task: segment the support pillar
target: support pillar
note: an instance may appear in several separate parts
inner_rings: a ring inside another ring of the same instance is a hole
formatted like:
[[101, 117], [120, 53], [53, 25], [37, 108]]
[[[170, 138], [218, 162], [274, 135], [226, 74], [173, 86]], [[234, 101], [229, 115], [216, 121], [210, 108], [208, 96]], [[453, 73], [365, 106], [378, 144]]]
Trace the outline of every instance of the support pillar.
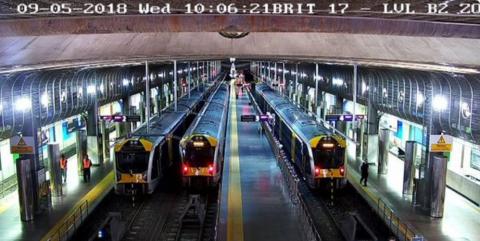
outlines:
[[390, 130], [388, 129], [382, 129], [380, 130], [379, 141], [379, 147], [378, 170], [378, 174], [387, 174], [388, 172], [388, 160], [389, 146]]
[[97, 108], [93, 107], [89, 112], [88, 110], [87, 123], [87, 153], [90, 159], [94, 165], [99, 165], [103, 163], [103, 158], [100, 145], [100, 141], [98, 129], [98, 123]]
[[83, 163], [82, 163], [84, 156], [87, 151], [87, 135], [86, 131], [82, 130], [77, 130], [76, 137], [76, 149], [77, 163], [77, 167], [78, 175], [81, 176], [83, 175]]
[[362, 159], [370, 163], [374, 163], [378, 165], [378, 149], [379, 143], [378, 145], [379, 140], [378, 136], [379, 124], [379, 118], [377, 109], [373, 107], [370, 103], [367, 110], [367, 123], [366, 130], [364, 133], [364, 137], [362, 143], [363, 150], [363, 154]]
[[407, 141], [405, 147], [404, 171], [403, 182], [403, 195], [412, 195], [413, 193], [413, 180], [415, 177], [415, 163], [416, 151], [415, 147], [416, 143], [415, 141]]
[[440, 153], [431, 153], [430, 157], [432, 178], [431, 179], [430, 213], [430, 216], [434, 218], [443, 218], [445, 195], [446, 184], [447, 162], [447, 158]]
[[166, 101], [167, 103], [166, 104], [167, 106], [171, 105], [173, 98], [172, 99], [173, 95], [173, 81], [169, 81], [167, 85], [167, 89], [168, 91]]
[[[343, 103], [344, 99], [343, 98], [339, 96], [335, 96], [335, 101], [334, 110], [335, 114], [343, 114]], [[335, 124], [335, 128], [345, 135], [347, 135], [346, 130], [346, 123], [342, 121], [337, 121]]]
[[358, 126], [359, 127], [355, 129], [356, 131], [355, 135], [357, 136], [357, 140], [356, 141], [360, 144], [356, 146], [356, 159], [362, 159], [363, 157], [364, 148], [362, 148], [362, 144], [364, 143], [364, 138], [366, 137], [362, 134], [365, 133], [365, 121], [363, 120], [355, 122]]
[[275, 62], [274, 65], [274, 74], [273, 81], [272, 85], [274, 86], [274, 90], [277, 90], [277, 93], [279, 89], [278, 86], [279, 88], [277, 77], [277, 62]]
[[50, 183], [51, 189], [54, 195], [58, 197], [62, 196], [63, 195], [62, 184], [62, 178], [60, 164], [60, 151], [59, 144], [48, 144], [47, 148], [50, 170]]
[[298, 68], [298, 62], [296, 65], [295, 75], [294, 90], [293, 96], [294, 100], [294, 102], [297, 106], [299, 104], [298, 101], [298, 95], [299, 97], [298, 88], [298, 75], [299, 77]]
[[146, 104], [145, 94], [143, 93], [139, 94], [141, 95], [141, 101], [139, 103], [140, 120], [141, 124], [142, 123], [146, 122], [146, 113], [145, 102]]
[[110, 150], [109, 145], [110, 147], [109, 138], [109, 132], [107, 128], [106, 129], [106, 125], [105, 121], [100, 121], [100, 131], [102, 135], [100, 136], [102, 137], [101, 140], [102, 146], [101, 144], [102, 150], [103, 160], [108, 161], [110, 156]]
[[198, 88], [200, 87], [199, 84], [201, 76], [200, 73], [200, 68], [199, 63], [197, 60], [196, 66], [197, 74], [196, 83], [196, 87]]
[[[174, 62], [174, 69], [173, 73], [174, 77], [173, 85], [174, 91], [174, 111], [177, 111], [177, 93], [178, 89], [177, 82], [177, 63], [175, 59]], [[208, 75], [207, 76], [208, 78]]]
[[326, 93], [323, 91], [321, 91], [321, 117], [324, 121], [326, 119], [327, 111], [328, 113], [328, 108], [326, 100]]
[[16, 162], [17, 180], [19, 200], [20, 216], [21, 220], [25, 222], [30, 221], [34, 219], [35, 205], [35, 190], [34, 177], [32, 174], [32, 160], [28, 158], [22, 158], [23, 154]]
[[[25, 141], [27, 139], [31, 140], [26, 142], [33, 147], [33, 154], [21, 154], [17, 162], [23, 162], [22, 167], [17, 166], [17, 178], [18, 183], [21, 181], [26, 181], [25, 183], [30, 186], [23, 187], [29, 190], [20, 190], [20, 185], [19, 188], [19, 195], [23, 195], [20, 192], [28, 192], [28, 194], [23, 193], [28, 196], [31, 191], [33, 194], [33, 202], [28, 201], [29, 197], [26, 196], [25, 202], [32, 203], [33, 207], [33, 214], [39, 214], [45, 208], [47, 208], [48, 204], [49, 187], [46, 181], [46, 169], [43, 163], [40, 159], [41, 150], [39, 141], [38, 130], [39, 119], [30, 117], [39, 117], [39, 107], [32, 103], [32, 109], [33, 113], [25, 121], [27, 123], [21, 133]], [[18, 143], [20, 140], [14, 140]], [[28, 209], [30, 207], [24, 207]]]
[[[119, 122], [115, 123], [116, 136], [118, 137], [122, 137], [127, 135], [127, 134], [131, 132], [131, 122], [127, 122], [121, 123], [122, 122]], [[121, 99], [121, 113], [124, 115], [130, 115], [130, 110], [129, 97], [128, 97]]]
[[155, 102], [157, 107], [157, 115], [160, 115], [160, 113], [163, 108], [163, 96], [162, 98], [163, 92], [163, 85], [158, 86], [160, 87], [156, 87], [157, 91], [157, 94], [155, 98]]
[[188, 63], [188, 75], [187, 84], [188, 98], [192, 97], [191, 96], [191, 83], [190, 85], [192, 77], [191, 72], [191, 65], [189, 61]]

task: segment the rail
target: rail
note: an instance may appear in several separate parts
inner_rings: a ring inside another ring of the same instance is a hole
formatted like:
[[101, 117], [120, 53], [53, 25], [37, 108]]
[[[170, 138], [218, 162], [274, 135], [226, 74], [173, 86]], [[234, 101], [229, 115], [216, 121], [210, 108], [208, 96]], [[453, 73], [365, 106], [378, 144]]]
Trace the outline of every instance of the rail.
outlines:
[[377, 205], [376, 210], [378, 214], [383, 220], [385, 223], [396, 236], [398, 238], [403, 241], [412, 241], [417, 236], [415, 233], [407, 224], [403, 223], [397, 215], [395, 215], [394, 211], [390, 208], [387, 205], [381, 198], [377, 198]]
[[74, 234], [77, 229], [88, 216], [88, 209], [89, 205], [88, 200], [84, 200], [81, 204], [77, 206], [74, 210], [63, 222], [60, 226], [56, 227], [55, 231], [51, 235], [51, 236], [46, 238], [47, 241], [62, 241], [66, 240]]
[[[286, 184], [287, 184], [288, 190], [294, 209], [295, 214], [300, 218], [300, 226], [304, 229], [303, 236], [303, 240], [310, 241], [322, 241], [321, 237], [315, 226], [312, 218], [304, 201], [299, 192], [299, 185], [301, 185], [300, 179], [297, 175], [292, 164], [288, 160], [280, 142], [272, 135], [273, 131], [270, 126], [263, 122], [261, 122], [262, 127], [271, 146], [276, 158]], [[258, 113], [263, 114], [261, 110], [252, 95], [250, 91], [247, 91], [251, 102]]]

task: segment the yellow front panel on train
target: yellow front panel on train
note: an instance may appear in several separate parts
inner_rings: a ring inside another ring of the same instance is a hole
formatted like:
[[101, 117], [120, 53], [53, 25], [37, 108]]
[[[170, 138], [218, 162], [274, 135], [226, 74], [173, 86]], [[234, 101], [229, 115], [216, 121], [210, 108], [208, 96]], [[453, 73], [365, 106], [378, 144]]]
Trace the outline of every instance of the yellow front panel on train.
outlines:
[[319, 172], [315, 174], [315, 178], [343, 178], [345, 177], [345, 173], [343, 171], [343, 175], [340, 170], [341, 169], [319, 169]]
[[213, 176], [213, 172], [211, 172], [209, 171], [209, 167], [188, 167], [187, 171], [184, 170], [183, 175], [184, 176]]
[[119, 183], [147, 183], [143, 180], [142, 175], [143, 174], [124, 174], [122, 173], [118, 182]]

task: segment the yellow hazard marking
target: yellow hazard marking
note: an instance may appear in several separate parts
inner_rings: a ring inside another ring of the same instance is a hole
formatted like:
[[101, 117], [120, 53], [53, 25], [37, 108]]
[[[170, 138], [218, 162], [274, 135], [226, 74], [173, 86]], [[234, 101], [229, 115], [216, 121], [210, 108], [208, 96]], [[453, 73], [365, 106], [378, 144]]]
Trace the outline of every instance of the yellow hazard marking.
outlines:
[[25, 146], [26, 144], [23, 138], [24, 137], [20, 137], [19, 142], [16, 144], [20, 146]]
[[442, 134], [437, 142], [439, 144], [446, 144], [446, 142]]
[[236, 89], [232, 81], [230, 90], [232, 91], [230, 96], [231, 110], [230, 121], [231, 125], [230, 148], [230, 152], [231, 154], [229, 171], [228, 190], [227, 227], [227, 241], [244, 241], [243, 222], [242, 197], [241, 188], [240, 166], [238, 146], [238, 138], [236, 102], [235, 93], [232, 92]]
[[114, 171], [111, 171], [93, 188], [71, 208], [69, 212], [57, 222], [53, 228], [41, 239], [41, 241], [56, 240], [60, 240], [60, 237], [65, 235], [64, 233], [68, 231], [69, 225], [64, 225], [73, 222], [74, 218], [79, 218], [74, 216], [78, 210], [78, 208], [82, 206], [86, 201], [88, 204], [88, 210], [92, 211], [93, 207], [91, 207], [92, 203], [93, 203], [101, 196], [106, 193], [113, 183], [114, 179]]

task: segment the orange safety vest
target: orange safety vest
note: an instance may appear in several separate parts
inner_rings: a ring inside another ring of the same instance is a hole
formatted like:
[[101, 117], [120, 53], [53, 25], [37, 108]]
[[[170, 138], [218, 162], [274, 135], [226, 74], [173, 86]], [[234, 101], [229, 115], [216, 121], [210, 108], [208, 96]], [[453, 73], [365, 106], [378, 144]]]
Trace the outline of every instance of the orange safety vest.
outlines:
[[60, 161], [60, 165], [61, 169], [66, 169], [67, 165], [67, 160], [65, 159], [61, 159]]
[[91, 164], [91, 161], [88, 159], [84, 159], [83, 162], [83, 168], [90, 168]]

